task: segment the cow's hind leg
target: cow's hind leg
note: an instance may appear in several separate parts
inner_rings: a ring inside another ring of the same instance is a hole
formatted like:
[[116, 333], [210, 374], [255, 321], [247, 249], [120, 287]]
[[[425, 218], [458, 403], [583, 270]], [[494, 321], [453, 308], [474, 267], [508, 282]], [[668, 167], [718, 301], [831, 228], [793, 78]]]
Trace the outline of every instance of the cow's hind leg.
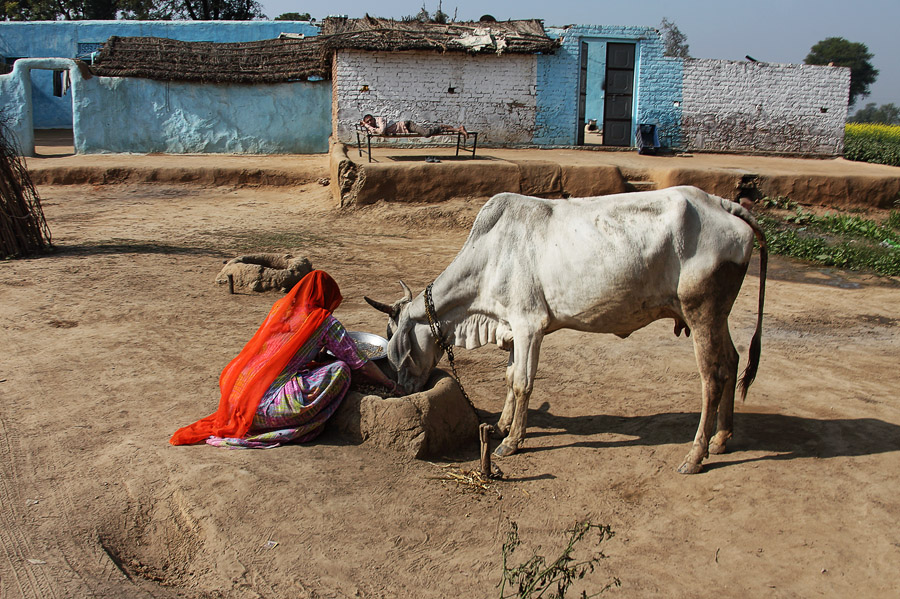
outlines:
[[725, 377], [721, 400], [717, 412], [717, 429], [709, 444], [709, 453], [716, 454], [725, 454], [727, 441], [731, 439], [733, 434], [733, 423], [735, 388], [736, 388], [739, 357], [726, 327], [726, 338], [722, 352], [724, 373]]
[[[692, 330], [695, 354], [702, 383], [702, 401], [700, 422], [691, 450], [677, 471], [687, 474], [698, 473], [702, 468], [702, 460], [708, 456], [712, 440], [712, 451], [719, 453], [724, 452], [725, 443], [731, 435], [735, 386], [737, 375], [738, 356], [728, 330], [728, 318], [748, 265], [727, 262], [720, 265], [705, 282], [683, 297], [682, 306], [685, 320]], [[719, 431], [713, 441], [712, 430], [718, 414]]]
[[[506, 457], [516, 452], [524, 439], [527, 423], [527, 410], [537, 367], [542, 336], [539, 332], [531, 335], [516, 336], [510, 365], [507, 370], [507, 383], [508, 387], [507, 406], [510, 402], [510, 396], [514, 397], [514, 406], [512, 410], [512, 419], [507, 436], [495, 450], [494, 454], [499, 457]], [[503, 414], [508, 414], [505, 406]], [[504, 420], [501, 415], [501, 425]]]
[[727, 380], [728, 360], [723, 360], [725, 345], [724, 341], [727, 336], [727, 324], [724, 332], [719, 325], [711, 328], [703, 327], [694, 328], [694, 348], [702, 383], [702, 401], [700, 422], [690, 451], [677, 471], [684, 474], [694, 474], [702, 471], [702, 460], [708, 456], [709, 445], [717, 413]]

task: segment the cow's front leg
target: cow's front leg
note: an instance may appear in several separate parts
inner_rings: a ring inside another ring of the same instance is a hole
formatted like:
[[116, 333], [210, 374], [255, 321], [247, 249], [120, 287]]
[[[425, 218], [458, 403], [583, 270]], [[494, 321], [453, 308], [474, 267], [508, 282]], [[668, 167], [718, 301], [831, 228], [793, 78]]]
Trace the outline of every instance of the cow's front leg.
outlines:
[[509, 357], [506, 372], [506, 385], [507, 391], [504, 406], [495, 432], [499, 434], [499, 438], [505, 437], [510, 431], [515, 409], [516, 397], [512, 386], [514, 362], [514, 349], [509, 351]]
[[513, 399], [512, 419], [507, 436], [495, 450], [494, 454], [499, 457], [506, 457], [516, 452], [524, 439], [527, 423], [527, 411], [538, 362], [542, 333], [535, 334], [515, 338], [515, 351], [511, 355], [511, 362], [507, 370], [507, 405]]

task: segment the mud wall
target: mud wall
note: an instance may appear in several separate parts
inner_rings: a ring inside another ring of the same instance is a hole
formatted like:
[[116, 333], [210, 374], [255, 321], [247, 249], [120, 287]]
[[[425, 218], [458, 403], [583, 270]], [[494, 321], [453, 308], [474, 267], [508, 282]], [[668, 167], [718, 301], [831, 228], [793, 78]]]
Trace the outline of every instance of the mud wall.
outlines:
[[847, 116], [850, 72], [848, 68], [703, 59], [686, 59], [684, 65], [681, 139], [685, 150], [700, 151], [787, 153], [810, 155], [840, 155], [843, 151], [844, 124]]
[[409, 52], [367, 52], [346, 50], [337, 54], [334, 82], [336, 103], [334, 129], [338, 140], [347, 143], [356, 141], [354, 126], [367, 112], [393, 120], [411, 120], [423, 124], [463, 125], [479, 133], [479, 143], [498, 144], [531, 143], [535, 124], [536, 98], [536, 57], [532, 55], [470, 55], [461, 53]]

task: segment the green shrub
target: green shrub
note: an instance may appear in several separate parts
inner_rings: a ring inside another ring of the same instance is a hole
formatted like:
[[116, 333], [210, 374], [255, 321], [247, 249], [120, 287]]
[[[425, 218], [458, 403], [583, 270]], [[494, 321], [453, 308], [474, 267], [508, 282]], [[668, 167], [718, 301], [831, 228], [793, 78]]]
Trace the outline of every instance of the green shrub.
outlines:
[[[567, 546], [558, 557], [550, 561], [534, 552], [529, 559], [512, 568], [508, 562], [521, 543], [518, 534], [518, 528], [516, 522], [510, 521], [507, 539], [502, 548], [502, 579], [498, 586], [500, 590], [499, 599], [537, 599], [545, 596], [549, 599], [564, 599], [573, 584], [595, 571], [606, 556], [599, 550], [590, 557], [578, 559], [574, 555], [575, 547], [589, 532], [594, 531], [598, 534], [597, 545], [614, 536], [609, 526], [593, 524], [589, 522], [578, 522], [569, 530]], [[600, 595], [611, 588], [620, 586], [620, 582], [616, 577], [593, 593], [581, 592], [580, 597], [586, 599]], [[507, 584], [510, 588], [511, 595], [507, 593]]]

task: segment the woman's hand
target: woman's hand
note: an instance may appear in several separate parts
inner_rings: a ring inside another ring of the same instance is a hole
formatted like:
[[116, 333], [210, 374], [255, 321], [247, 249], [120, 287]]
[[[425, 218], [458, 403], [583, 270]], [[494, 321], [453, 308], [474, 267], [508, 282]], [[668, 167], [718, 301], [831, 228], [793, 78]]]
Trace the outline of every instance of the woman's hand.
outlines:
[[377, 365], [370, 361], [369, 361], [362, 367], [362, 372], [369, 378], [379, 384], [389, 389], [393, 396], [400, 396], [405, 395], [405, 390], [397, 383], [385, 375]]
[[402, 386], [398, 383], [391, 380], [391, 384], [389, 387], [392, 396], [401, 397], [406, 395], [405, 391]]

